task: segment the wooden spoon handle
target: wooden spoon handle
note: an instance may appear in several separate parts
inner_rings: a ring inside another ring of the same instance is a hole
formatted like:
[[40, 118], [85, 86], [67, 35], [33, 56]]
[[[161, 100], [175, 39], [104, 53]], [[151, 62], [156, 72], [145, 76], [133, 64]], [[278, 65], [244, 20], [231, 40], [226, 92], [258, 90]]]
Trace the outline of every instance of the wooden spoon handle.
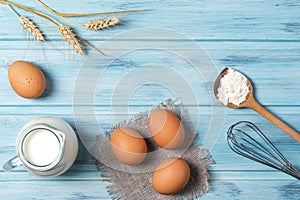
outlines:
[[300, 134], [292, 128], [277, 117], [271, 113], [266, 109], [262, 106], [256, 101], [253, 99], [251, 106], [248, 106], [264, 117], [271, 122], [276, 126], [279, 128], [292, 138], [299, 143], [300, 143]]

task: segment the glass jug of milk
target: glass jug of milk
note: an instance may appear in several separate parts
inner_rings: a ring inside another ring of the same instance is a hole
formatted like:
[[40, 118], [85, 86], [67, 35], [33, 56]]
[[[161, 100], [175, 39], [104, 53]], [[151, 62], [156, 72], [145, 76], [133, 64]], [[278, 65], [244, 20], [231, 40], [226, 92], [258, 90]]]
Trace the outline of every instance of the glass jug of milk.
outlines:
[[46, 116], [34, 119], [27, 123], [20, 131], [16, 143], [16, 150], [18, 155], [6, 162], [2, 168], [7, 171], [21, 165], [25, 166], [30, 172], [42, 176], [56, 176], [61, 174], [68, 170], [76, 159], [78, 151], [78, 141], [75, 133], [71, 126], [68, 123], [61, 119]]

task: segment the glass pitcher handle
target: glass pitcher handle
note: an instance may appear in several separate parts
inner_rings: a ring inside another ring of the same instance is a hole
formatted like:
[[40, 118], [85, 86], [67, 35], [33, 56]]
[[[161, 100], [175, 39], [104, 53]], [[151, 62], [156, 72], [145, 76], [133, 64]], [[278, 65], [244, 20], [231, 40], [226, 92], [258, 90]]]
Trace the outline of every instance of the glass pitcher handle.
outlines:
[[22, 164], [22, 163], [18, 156], [15, 156], [15, 157], [6, 162], [3, 166], [3, 168], [5, 171], [9, 171], [16, 167], [21, 166]]

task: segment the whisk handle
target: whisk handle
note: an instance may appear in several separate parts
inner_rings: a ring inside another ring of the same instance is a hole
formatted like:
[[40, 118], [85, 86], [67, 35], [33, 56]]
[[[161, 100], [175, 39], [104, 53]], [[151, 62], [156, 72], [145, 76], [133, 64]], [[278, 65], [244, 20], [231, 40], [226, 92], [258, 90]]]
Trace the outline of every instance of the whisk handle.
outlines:
[[255, 100], [253, 98], [253, 100], [250, 107], [251, 108], [264, 117], [272, 123], [283, 131], [292, 138], [299, 143], [300, 143], [300, 134], [284, 122], [280, 119], [274, 115], [266, 109]]

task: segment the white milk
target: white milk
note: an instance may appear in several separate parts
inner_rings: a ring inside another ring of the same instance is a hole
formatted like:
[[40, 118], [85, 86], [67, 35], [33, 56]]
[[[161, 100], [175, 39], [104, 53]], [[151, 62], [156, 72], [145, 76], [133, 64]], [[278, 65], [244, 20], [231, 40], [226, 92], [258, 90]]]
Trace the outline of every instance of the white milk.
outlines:
[[26, 138], [23, 144], [23, 149], [25, 156], [28, 160], [30, 162], [35, 165], [42, 166], [48, 165], [55, 161], [58, 156], [59, 156], [60, 150], [60, 144], [58, 138], [51, 132], [47, 130], [43, 129], [37, 129], [33, 131], [32, 131]]

